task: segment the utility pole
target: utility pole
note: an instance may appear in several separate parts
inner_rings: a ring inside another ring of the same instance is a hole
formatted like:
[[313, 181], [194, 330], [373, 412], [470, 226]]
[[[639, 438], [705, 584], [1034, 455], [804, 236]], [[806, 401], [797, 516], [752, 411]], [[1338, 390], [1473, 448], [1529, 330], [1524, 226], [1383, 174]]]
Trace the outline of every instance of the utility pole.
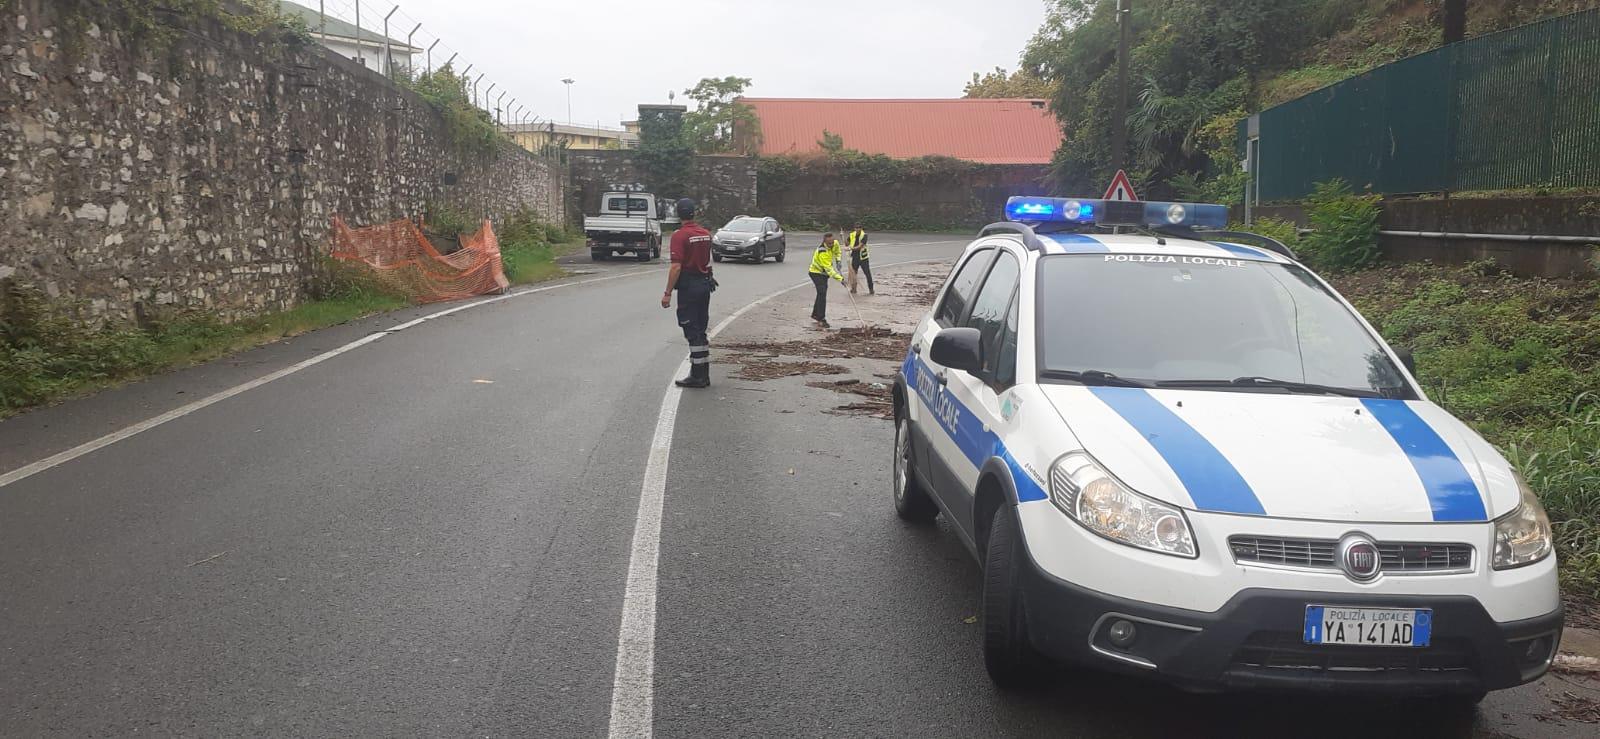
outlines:
[[575, 80], [571, 78], [565, 78], [561, 80], [566, 86], [567, 90], [568, 124], [572, 125], [571, 93], [572, 87]]
[[1465, 38], [1467, 14], [1467, 0], [1445, 0], [1443, 5], [1442, 22], [1442, 43], [1446, 45], [1461, 41]]
[[1129, 53], [1129, 30], [1132, 0], [1117, 0], [1118, 49], [1117, 54], [1117, 95], [1112, 124], [1112, 164], [1114, 169], [1125, 169], [1125, 161], [1127, 146], [1127, 105], [1128, 91], [1127, 66]]

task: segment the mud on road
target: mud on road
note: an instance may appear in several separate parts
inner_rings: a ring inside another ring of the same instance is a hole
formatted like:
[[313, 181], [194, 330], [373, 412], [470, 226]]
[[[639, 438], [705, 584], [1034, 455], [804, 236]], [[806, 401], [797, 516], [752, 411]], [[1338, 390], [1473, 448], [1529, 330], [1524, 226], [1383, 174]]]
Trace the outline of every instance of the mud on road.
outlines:
[[886, 270], [877, 280], [878, 294], [859, 293], [852, 298], [841, 289], [829, 291], [829, 312], [837, 328], [820, 330], [806, 318], [789, 317], [786, 330], [763, 340], [741, 340], [720, 345], [723, 361], [739, 365], [733, 379], [764, 381], [790, 377], [809, 378], [807, 386], [841, 393], [841, 403], [823, 412], [892, 420], [892, 386], [897, 369], [907, 354], [912, 329], [932, 305], [948, 267], [944, 265], [919, 265], [890, 272]]

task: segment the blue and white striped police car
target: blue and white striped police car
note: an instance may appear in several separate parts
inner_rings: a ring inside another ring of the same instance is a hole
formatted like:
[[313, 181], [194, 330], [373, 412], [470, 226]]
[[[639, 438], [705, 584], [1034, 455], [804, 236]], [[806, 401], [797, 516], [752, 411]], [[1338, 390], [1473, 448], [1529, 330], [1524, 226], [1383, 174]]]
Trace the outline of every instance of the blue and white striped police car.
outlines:
[[1280, 243], [1256, 235], [1204, 230], [1226, 225], [1224, 206], [1015, 197], [1006, 205], [1009, 222], [990, 225], [965, 251], [914, 336], [896, 386], [894, 500], [902, 518], [926, 521], [942, 513], [984, 565], [982, 621], [986, 666], [997, 683], [1016, 685], [1052, 658], [1157, 676], [1197, 689], [1303, 688], [1480, 697], [1486, 692], [1532, 681], [1545, 673], [1558, 646], [1562, 620], [1550, 525], [1534, 493], [1493, 446], [1427, 398], [1411, 374], [1409, 354], [1391, 349], [1351, 306]]

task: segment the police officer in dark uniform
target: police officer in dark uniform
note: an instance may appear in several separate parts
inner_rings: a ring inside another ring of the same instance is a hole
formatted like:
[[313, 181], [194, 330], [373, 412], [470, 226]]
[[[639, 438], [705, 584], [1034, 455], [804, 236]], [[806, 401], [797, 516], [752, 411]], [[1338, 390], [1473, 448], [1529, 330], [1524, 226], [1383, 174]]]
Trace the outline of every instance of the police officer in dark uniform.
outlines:
[[673, 233], [670, 244], [670, 268], [661, 304], [662, 308], [670, 308], [674, 289], [678, 291], [677, 321], [689, 345], [690, 375], [674, 382], [680, 387], [705, 388], [710, 386], [709, 368], [710, 356], [707, 334], [710, 296], [715, 287], [711, 265], [711, 233], [694, 221], [696, 203], [685, 197], [677, 202], [676, 211], [681, 221], [680, 227]]

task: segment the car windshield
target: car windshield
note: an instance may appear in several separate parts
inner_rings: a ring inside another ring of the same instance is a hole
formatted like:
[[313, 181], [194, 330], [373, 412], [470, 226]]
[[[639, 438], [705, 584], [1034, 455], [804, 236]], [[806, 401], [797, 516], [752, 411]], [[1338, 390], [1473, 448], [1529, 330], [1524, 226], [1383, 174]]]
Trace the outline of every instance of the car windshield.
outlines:
[[764, 220], [757, 218], [738, 218], [731, 221], [725, 226], [723, 230], [731, 232], [750, 233], [760, 233], [763, 229]]
[[1092, 384], [1127, 384], [1158, 387], [1301, 392], [1404, 398], [1412, 395], [1399, 370], [1356, 316], [1312, 275], [1299, 266], [1243, 260], [1159, 255], [1052, 255], [1042, 260], [1039, 271], [1039, 358], [1042, 377]]

